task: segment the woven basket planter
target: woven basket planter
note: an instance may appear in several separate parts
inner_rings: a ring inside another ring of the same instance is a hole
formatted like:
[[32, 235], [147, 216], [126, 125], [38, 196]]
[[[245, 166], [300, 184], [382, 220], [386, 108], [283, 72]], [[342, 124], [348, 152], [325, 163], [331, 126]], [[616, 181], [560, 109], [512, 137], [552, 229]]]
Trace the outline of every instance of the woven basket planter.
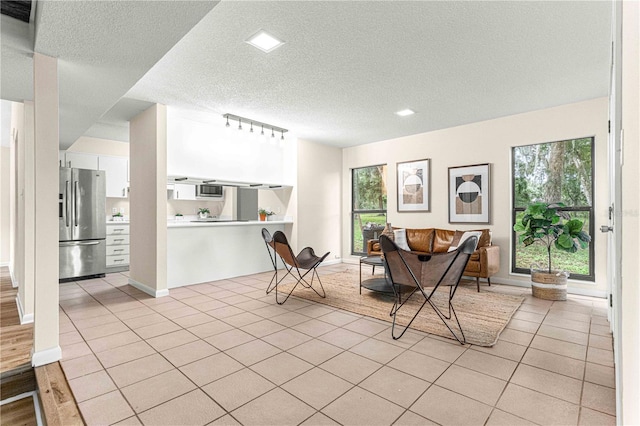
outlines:
[[567, 299], [567, 280], [569, 273], [562, 271], [552, 271], [552, 273], [540, 270], [531, 270], [532, 292], [533, 296], [541, 299], [557, 301], [563, 301]]

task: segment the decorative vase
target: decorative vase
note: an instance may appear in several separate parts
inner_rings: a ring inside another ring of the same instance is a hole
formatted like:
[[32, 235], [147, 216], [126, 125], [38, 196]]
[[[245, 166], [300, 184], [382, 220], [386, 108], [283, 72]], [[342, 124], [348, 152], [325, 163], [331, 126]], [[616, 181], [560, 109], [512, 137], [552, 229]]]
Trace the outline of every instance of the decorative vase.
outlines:
[[200, 219], [206, 219], [207, 217], [207, 213], [201, 212], [198, 213]]
[[545, 269], [536, 269], [532, 268], [531, 273], [532, 295], [537, 298], [556, 301], [563, 301], [567, 299], [567, 280], [569, 273], [565, 271], [553, 271], [550, 273]]
[[381, 234], [386, 236], [393, 241], [394, 241], [394, 234], [393, 229], [391, 225], [391, 223], [387, 222], [386, 225]]
[[260, 213], [259, 216], [260, 221], [266, 221], [267, 217], [267, 215], [265, 214]]

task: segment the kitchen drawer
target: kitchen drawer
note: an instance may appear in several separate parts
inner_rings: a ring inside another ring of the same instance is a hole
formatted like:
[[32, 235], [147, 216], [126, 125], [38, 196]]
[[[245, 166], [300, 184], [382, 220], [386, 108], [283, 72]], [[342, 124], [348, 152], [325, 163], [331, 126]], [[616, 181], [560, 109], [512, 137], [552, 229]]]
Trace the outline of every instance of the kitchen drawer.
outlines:
[[129, 263], [129, 256], [128, 254], [126, 255], [120, 255], [106, 256], [106, 266], [108, 267], [117, 266], [128, 265]]
[[106, 244], [107, 246], [118, 245], [128, 245], [129, 243], [129, 235], [107, 235], [106, 240]]
[[127, 255], [130, 253], [129, 250], [129, 245], [116, 245], [114, 246], [107, 246], [106, 249], [106, 254], [107, 256], [116, 255], [116, 256]]
[[125, 225], [108, 225], [106, 228], [106, 235], [128, 235], [129, 233], [129, 225], [127, 224]]

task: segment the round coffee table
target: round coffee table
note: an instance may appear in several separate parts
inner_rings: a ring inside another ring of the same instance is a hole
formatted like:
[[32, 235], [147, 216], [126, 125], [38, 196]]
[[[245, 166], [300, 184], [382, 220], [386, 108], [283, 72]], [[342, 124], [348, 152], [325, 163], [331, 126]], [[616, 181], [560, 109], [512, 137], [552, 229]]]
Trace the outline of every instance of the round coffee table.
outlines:
[[[361, 257], [359, 265], [360, 267], [360, 285], [359, 292], [362, 293], [362, 287], [374, 291], [384, 293], [395, 294], [392, 286], [387, 279], [386, 268], [383, 260], [381, 256], [369, 256], [367, 257]], [[373, 266], [373, 273], [375, 273], [375, 267], [380, 266], [385, 267], [384, 277], [375, 277], [364, 280], [362, 280], [362, 264]]]

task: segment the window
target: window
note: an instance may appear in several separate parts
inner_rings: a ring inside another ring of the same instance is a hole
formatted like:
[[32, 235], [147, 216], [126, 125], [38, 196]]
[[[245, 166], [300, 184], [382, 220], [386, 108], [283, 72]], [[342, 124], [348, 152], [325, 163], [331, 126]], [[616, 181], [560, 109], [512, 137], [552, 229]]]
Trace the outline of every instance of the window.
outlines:
[[[584, 231], [593, 237], [594, 231], [594, 215], [593, 210], [594, 138], [582, 138], [563, 141], [516, 147], [512, 148], [513, 203], [512, 224], [522, 219], [524, 211], [529, 203], [538, 201], [543, 202], [562, 202], [567, 206], [563, 210], [584, 222]], [[573, 279], [594, 280], [594, 244], [593, 239], [588, 248], [571, 254], [552, 249], [552, 268], [569, 271]], [[518, 242], [519, 235], [513, 231], [512, 248], [512, 271], [519, 273], [530, 273], [531, 264], [546, 264], [546, 249], [541, 245], [536, 244], [526, 247]]]
[[385, 178], [386, 174], [386, 164], [352, 169], [352, 251], [353, 255], [366, 255], [366, 242], [371, 239], [377, 239], [384, 228], [386, 221], [387, 195]]

